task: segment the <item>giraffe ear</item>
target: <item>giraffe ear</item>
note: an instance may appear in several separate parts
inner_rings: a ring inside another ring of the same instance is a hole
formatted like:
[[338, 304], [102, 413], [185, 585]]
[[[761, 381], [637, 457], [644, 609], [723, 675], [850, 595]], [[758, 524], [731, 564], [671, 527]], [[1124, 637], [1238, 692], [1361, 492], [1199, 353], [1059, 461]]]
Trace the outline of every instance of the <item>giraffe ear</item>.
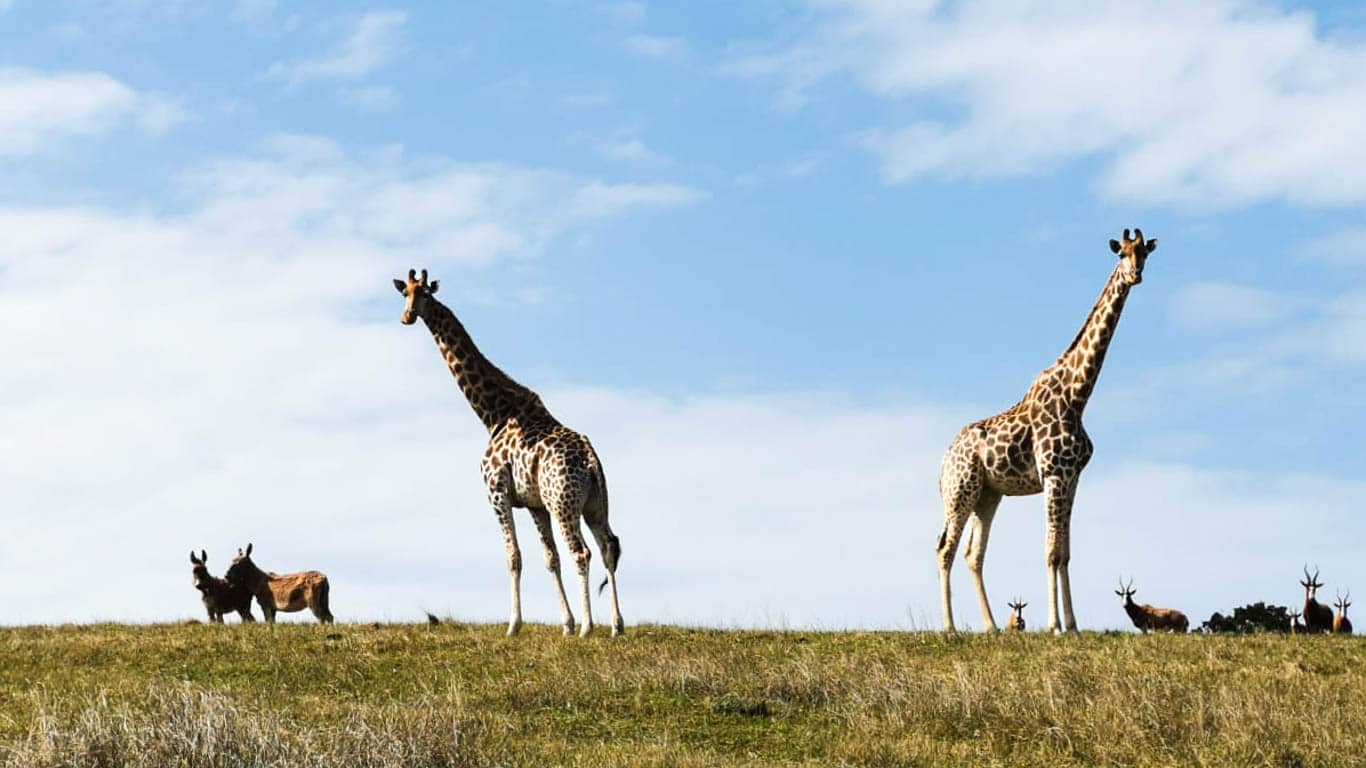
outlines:
[[[1117, 254], [1120, 252], [1121, 248], [1120, 242], [1112, 238], [1109, 242], [1109, 246], [1113, 253]], [[396, 283], [399, 281], [395, 281]]]
[[1152, 252], [1156, 250], [1158, 241], [1154, 238], [1147, 241], [1147, 253], [1151, 254]]
[[406, 283], [403, 281], [398, 279], [394, 279], [393, 283], [397, 291], [402, 295], [406, 295]]
[[439, 285], [439, 280], [431, 280], [428, 290], [429, 294], [434, 294], [438, 291]]

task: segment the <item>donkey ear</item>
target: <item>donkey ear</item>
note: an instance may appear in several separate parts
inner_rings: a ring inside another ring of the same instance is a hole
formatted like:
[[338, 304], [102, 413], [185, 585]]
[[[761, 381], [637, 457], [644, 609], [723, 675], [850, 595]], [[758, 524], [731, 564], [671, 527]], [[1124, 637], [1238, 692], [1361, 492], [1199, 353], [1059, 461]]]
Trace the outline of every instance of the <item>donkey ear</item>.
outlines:
[[190, 552], [190, 559], [191, 563], [197, 565], [201, 563], [197, 560], [195, 554], [192, 549]]
[[432, 280], [429, 285], [429, 289], [428, 290], [429, 294], [434, 294], [438, 291], [439, 285], [439, 280]]
[[1147, 241], [1147, 253], [1151, 254], [1152, 252], [1156, 250], [1158, 241], [1156, 238], [1154, 238]]
[[207, 555], [205, 550], [201, 550], [201, 556], [200, 554], [201, 562], [202, 563], [206, 563], [207, 561]]
[[393, 279], [393, 283], [397, 291], [402, 295], [406, 295], [406, 283], [399, 279]]
[[250, 556], [252, 554], [253, 546], [250, 542], [246, 547], [245, 554], [246, 556]]
[[1118, 240], [1110, 239], [1109, 244], [1112, 253], [1118, 254], [1121, 249], [1121, 245]]

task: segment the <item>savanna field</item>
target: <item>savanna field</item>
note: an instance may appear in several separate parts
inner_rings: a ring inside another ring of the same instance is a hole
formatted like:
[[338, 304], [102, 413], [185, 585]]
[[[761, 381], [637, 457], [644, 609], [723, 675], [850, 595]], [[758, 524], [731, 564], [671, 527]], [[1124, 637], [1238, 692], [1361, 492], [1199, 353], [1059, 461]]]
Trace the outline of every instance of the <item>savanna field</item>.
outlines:
[[517, 639], [504, 638], [501, 625], [101, 625], [0, 629], [0, 755], [9, 766], [361, 766], [1192, 765], [1329, 766], [1360, 764], [1366, 752], [1366, 645], [1352, 638], [1267, 635], [1228, 637], [1084, 633], [1078, 637], [882, 632], [737, 631], [637, 625], [626, 638], [562, 638], [557, 627], [529, 625]]

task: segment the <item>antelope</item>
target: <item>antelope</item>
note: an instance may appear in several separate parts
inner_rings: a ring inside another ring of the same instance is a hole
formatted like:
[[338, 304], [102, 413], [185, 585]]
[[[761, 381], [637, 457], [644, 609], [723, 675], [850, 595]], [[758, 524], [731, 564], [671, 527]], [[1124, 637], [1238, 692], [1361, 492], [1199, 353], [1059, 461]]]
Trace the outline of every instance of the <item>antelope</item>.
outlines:
[[201, 551], [198, 557], [190, 550], [190, 560], [192, 564], [192, 584], [199, 591], [210, 622], [223, 623], [223, 616], [230, 611], [236, 611], [244, 622], [255, 622], [250, 609], [252, 594], [240, 585], [235, 585], [226, 580], [213, 577], [206, 568], [207, 556], [205, 549]]
[[1135, 627], [1145, 634], [1149, 631], [1164, 630], [1185, 633], [1188, 629], [1189, 623], [1187, 617], [1178, 610], [1157, 607], [1147, 604], [1135, 604], [1131, 597], [1137, 592], [1132, 587], [1132, 578], [1128, 585], [1120, 582], [1121, 589], [1114, 592], [1124, 599], [1124, 608]]
[[1333, 611], [1316, 600], [1316, 590], [1324, 585], [1318, 581], [1319, 572], [1317, 567], [1313, 576], [1308, 575], [1307, 564], [1304, 568], [1305, 579], [1299, 583], [1305, 588], [1305, 599], [1303, 611], [1304, 627], [1306, 633], [1327, 633], [1332, 630], [1334, 622]]
[[1291, 612], [1289, 615], [1289, 634], [1293, 636], [1304, 632], [1305, 628], [1300, 619], [1302, 615], [1300, 612]]
[[274, 623], [276, 612], [296, 612], [308, 607], [320, 623], [331, 623], [334, 619], [328, 608], [330, 587], [326, 576], [318, 571], [308, 571], [291, 574], [280, 574], [262, 571], [250, 558], [254, 546], [249, 543], [244, 551], [239, 549], [238, 556], [234, 558], [225, 576], [230, 583], [242, 585], [255, 596], [267, 622]]
[[1022, 632], [1026, 629], [1026, 625], [1022, 615], [1022, 610], [1028, 603], [1020, 602], [1018, 596], [1015, 601], [1007, 604], [1013, 610], [1007, 622], [1006, 627], [1007, 631], [1018, 631]]
[[1333, 634], [1352, 634], [1352, 625], [1346, 614], [1346, 609], [1352, 604], [1349, 602], [1350, 594], [1350, 589], [1345, 597], [1339, 594], [1334, 606], [1338, 609], [1338, 614], [1334, 617], [1332, 630]]

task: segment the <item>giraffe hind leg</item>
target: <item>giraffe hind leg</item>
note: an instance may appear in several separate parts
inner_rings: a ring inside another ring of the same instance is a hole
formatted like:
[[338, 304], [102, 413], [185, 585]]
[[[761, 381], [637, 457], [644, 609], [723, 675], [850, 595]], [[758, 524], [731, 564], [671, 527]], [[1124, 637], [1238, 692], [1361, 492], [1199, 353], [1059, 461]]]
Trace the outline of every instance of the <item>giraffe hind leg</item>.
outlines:
[[610, 596], [612, 611], [612, 636], [620, 636], [624, 634], [624, 623], [620, 612], [616, 580], [616, 570], [621, 552], [620, 540], [612, 531], [608, 522], [606, 500], [600, 502], [596, 499], [591, 499], [584, 509], [584, 519], [593, 535], [603, 559], [607, 574], [603, 584], [611, 588]]
[[552, 578], [560, 604], [562, 619], [563, 634], [567, 636], [575, 633], [575, 620], [566, 595], [561, 574], [560, 561], [549, 512], [543, 508], [529, 510], [539, 533], [544, 549], [546, 566]]

